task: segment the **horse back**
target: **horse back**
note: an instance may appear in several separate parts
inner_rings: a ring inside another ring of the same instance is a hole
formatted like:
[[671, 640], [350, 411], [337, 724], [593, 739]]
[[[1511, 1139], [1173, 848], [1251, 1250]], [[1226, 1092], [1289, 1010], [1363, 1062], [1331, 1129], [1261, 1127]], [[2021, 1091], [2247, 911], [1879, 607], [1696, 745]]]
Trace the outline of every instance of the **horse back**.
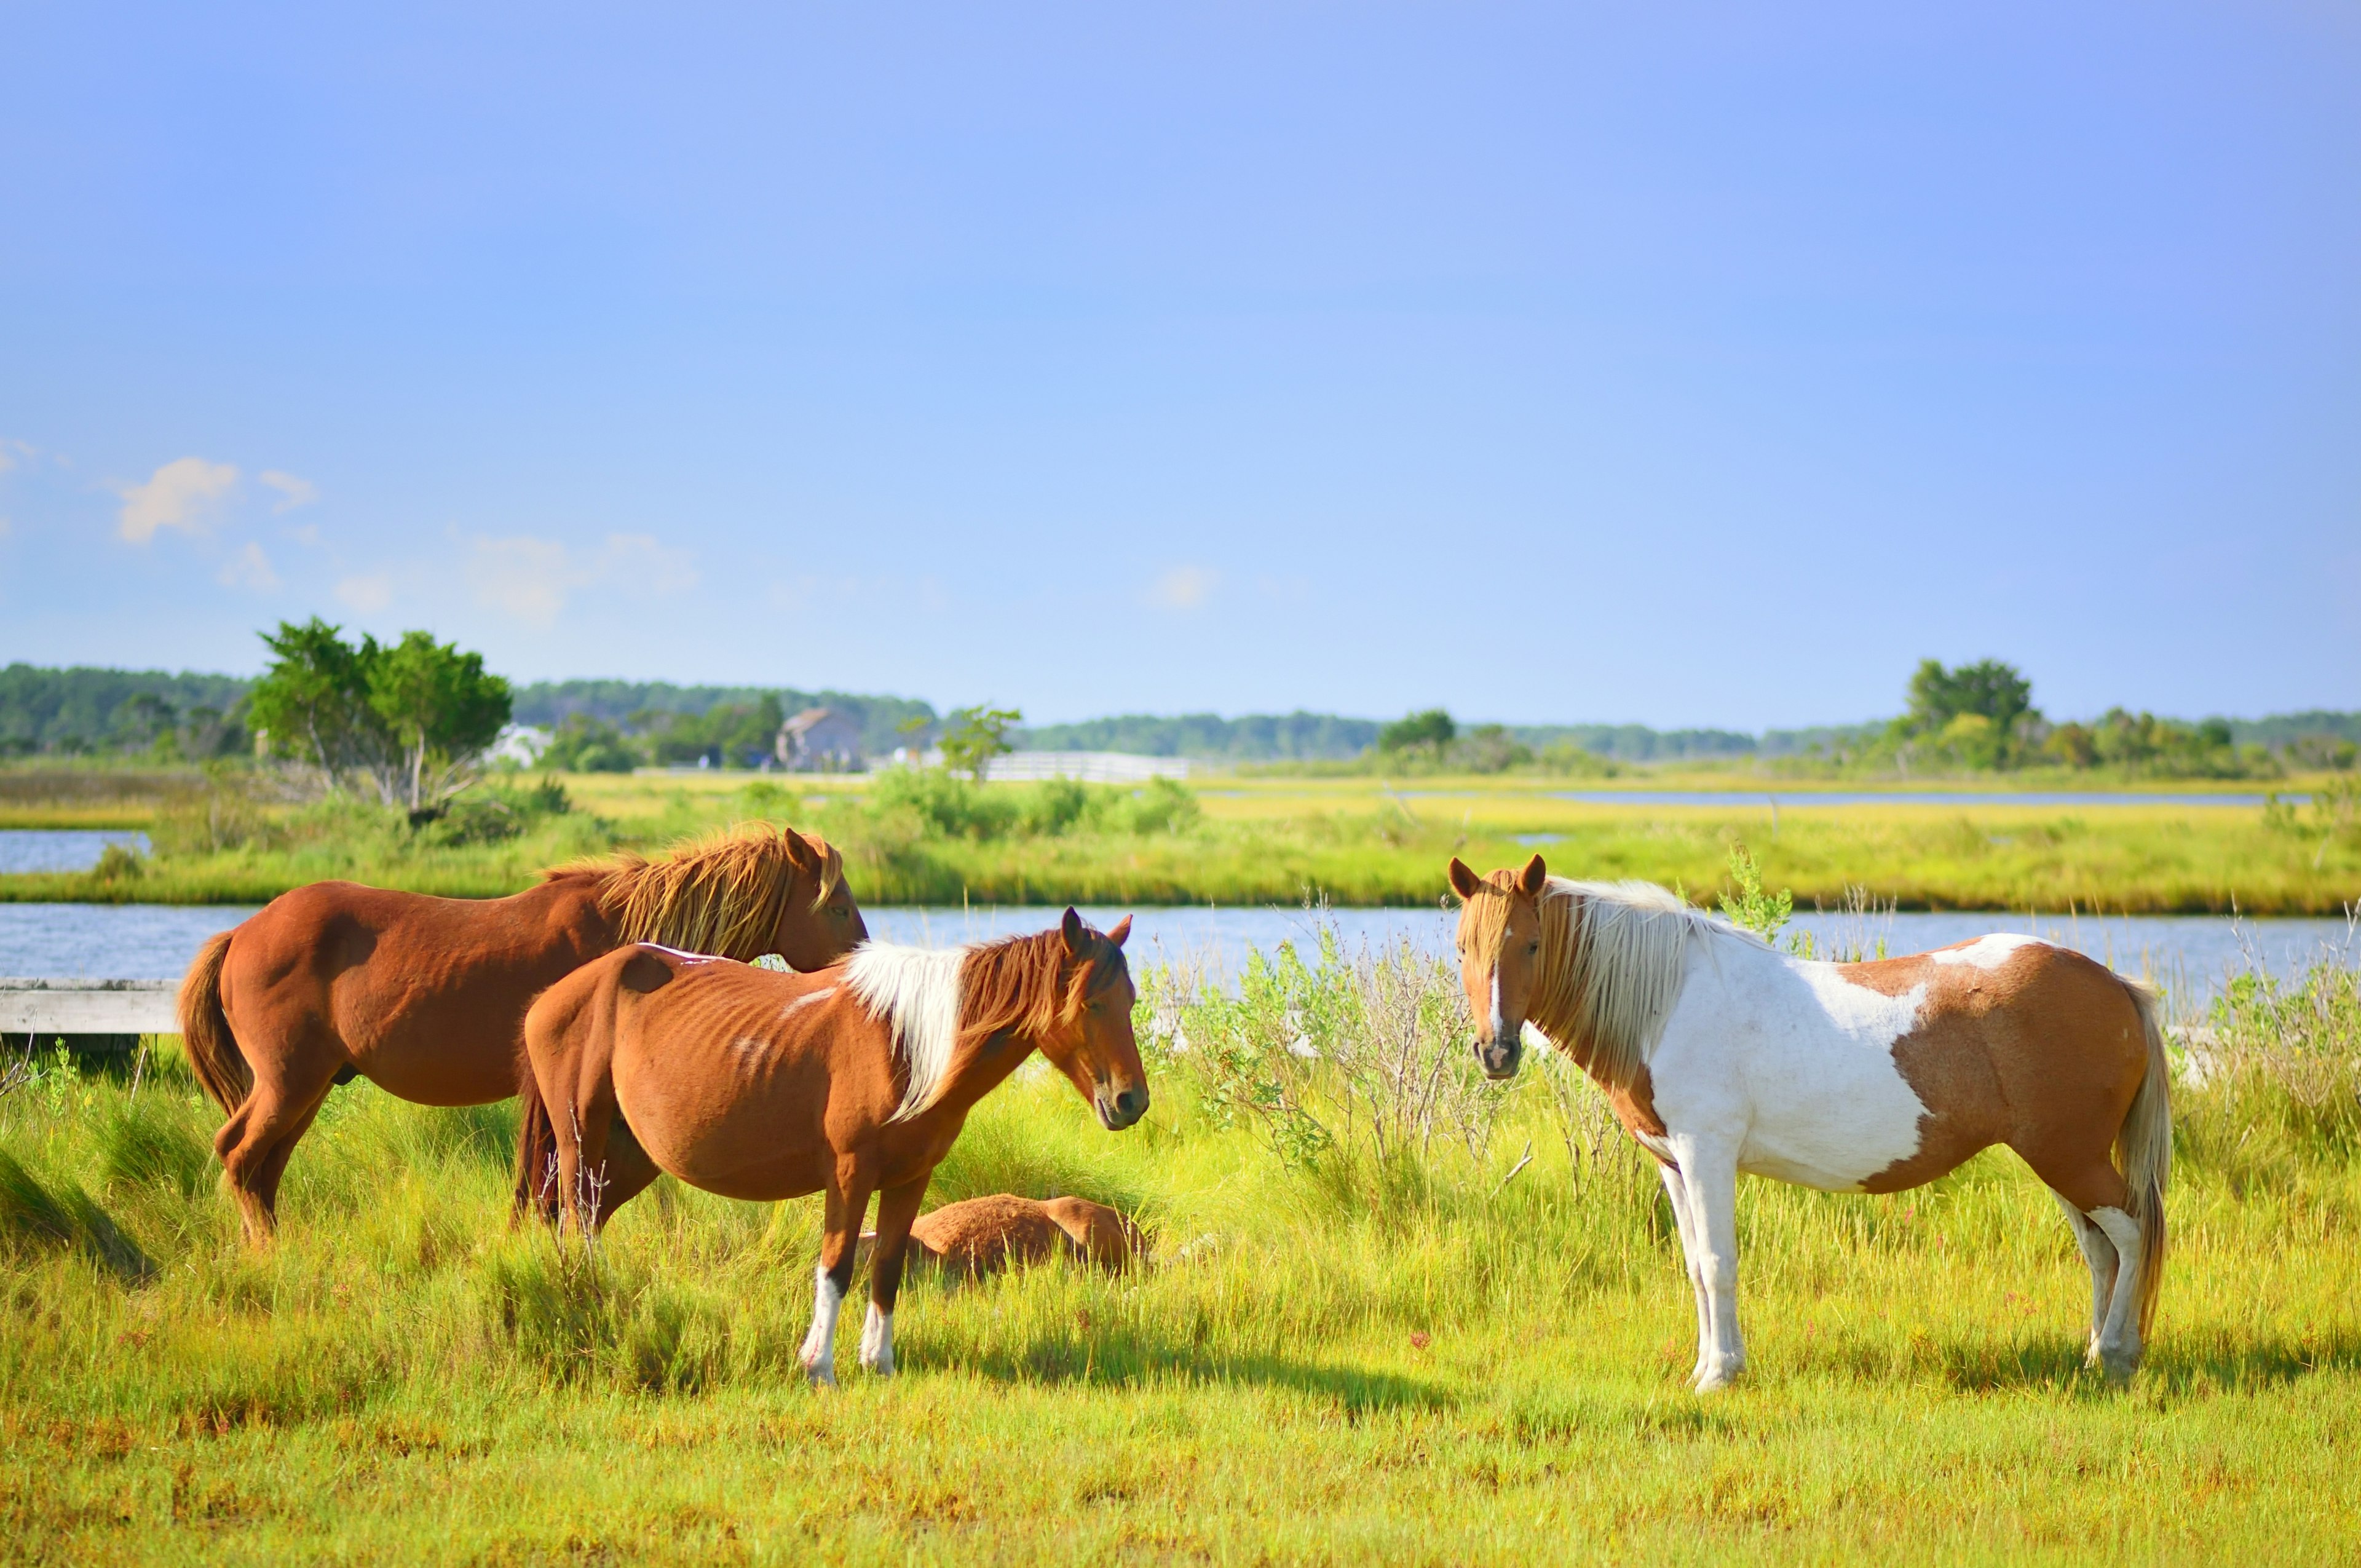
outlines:
[[595, 890], [557, 881], [504, 899], [447, 899], [335, 882], [313, 883], [281, 895], [236, 929], [224, 962], [220, 994], [233, 1030], [248, 1055], [324, 1049], [346, 1058], [393, 1092], [429, 1102], [467, 1104], [513, 1093], [518, 1025], [534, 993], [612, 945], [613, 932], [597, 908]]

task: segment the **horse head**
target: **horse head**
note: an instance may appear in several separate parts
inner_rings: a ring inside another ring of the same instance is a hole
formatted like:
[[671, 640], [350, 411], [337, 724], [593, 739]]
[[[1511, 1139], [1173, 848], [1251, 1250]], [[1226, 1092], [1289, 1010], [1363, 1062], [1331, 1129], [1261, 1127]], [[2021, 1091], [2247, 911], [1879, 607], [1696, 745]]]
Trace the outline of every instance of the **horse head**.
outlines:
[[1522, 1027], [1536, 988], [1543, 931], [1539, 899], [1548, 878], [1543, 858], [1536, 853], [1521, 872], [1502, 868], [1481, 879], [1455, 856], [1448, 865], [1450, 887], [1463, 900], [1456, 937], [1464, 990], [1476, 1027], [1475, 1052], [1485, 1073], [1494, 1079], [1512, 1078], [1521, 1062]]
[[1137, 994], [1122, 950], [1132, 926], [1128, 916], [1105, 933], [1093, 930], [1071, 906], [1063, 916], [1061, 976], [1067, 1000], [1059, 1022], [1038, 1042], [1041, 1052], [1091, 1103], [1104, 1127], [1117, 1131], [1136, 1124], [1148, 1108], [1149, 1093], [1135, 1036], [1132, 1015]]
[[823, 839], [789, 829], [782, 837], [792, 885], [780, 905], [779, 919], [768, 947], [795, 970], [807, 972], [825, 968], [869, 938], [866, 925], [843, 875], [841, 853]]

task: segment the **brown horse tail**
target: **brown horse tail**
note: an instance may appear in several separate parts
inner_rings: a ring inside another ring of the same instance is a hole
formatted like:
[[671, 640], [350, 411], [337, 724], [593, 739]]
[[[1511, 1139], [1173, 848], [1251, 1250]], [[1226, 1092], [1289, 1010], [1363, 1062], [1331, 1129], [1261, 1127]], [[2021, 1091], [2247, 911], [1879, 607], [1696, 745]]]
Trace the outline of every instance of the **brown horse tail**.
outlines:
[[252, 1090], [253, 1074], [231, 1029], [220, 999], [220, 976], [235, 929], [211, 938], [200, 950], [179, 992], [177, 1006], [185, 1053], [200, 1083], [225, 1113], [233, 1113]]
[[2166, 1254], [2167, 1232], [2164, 1192], [2169, 1180], [2172, 1151], [2169, 1065], [2158, 1014], [2159, 999], [2154, 991], [2135, 984], [2131, 989], [2147, 1044], [2147, 1069], [2117, 1136], [2117, 1148], [2128, 1190], [2128, 1212], [2141, 1228], [2142, 1250], [2137, 1301], [2139, 1331], [2143, 1343], [2148, 1338]]
[[527, 1057], [521, 1063], [519, 1091], [521, 1113], [511, 1223], [533, 1213], [555, 1225], [560, 1216], [555, 1173], [556, 1147], [553, 1123], [530, 1060]]

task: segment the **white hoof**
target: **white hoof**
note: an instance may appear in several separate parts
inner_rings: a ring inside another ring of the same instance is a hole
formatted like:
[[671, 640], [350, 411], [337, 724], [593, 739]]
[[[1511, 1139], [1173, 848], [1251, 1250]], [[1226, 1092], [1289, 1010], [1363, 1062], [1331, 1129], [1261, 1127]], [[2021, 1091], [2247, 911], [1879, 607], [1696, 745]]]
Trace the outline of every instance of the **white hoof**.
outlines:
[[832, 1365], [825, 1363], [806, 1363], [806, 1373], [808, 1383], [814, 1388], [836, 1388], [838, 1385]]
[[1700, 1367], [1691, 1380], [1691, 1387], [1698, 1394], [1708, 1394], [1728, 1388], [1734, 1385], [1743, 1369], [1743, 1363], [1713, 1362]]

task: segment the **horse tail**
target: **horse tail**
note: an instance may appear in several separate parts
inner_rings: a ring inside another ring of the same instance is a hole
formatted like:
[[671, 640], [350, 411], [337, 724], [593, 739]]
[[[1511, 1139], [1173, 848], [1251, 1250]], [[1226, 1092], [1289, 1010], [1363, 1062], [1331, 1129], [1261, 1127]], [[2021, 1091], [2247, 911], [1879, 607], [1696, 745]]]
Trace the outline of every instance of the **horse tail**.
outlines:
[[200, 1083], [225, 1114], [234, 1112], [252, 1090], [253, 1075], [230, 1026], [220, 996], [221, 973], [235, 930], [216, 934], [204, 944], [184, 979], [178, 995], [177, 1007], [185, 1053]]
[[2115, 1140], [2128, 1191], [2128, 1212], [2140, 1227], [2142, 1250], [2137, 1301], [2139, 1332], [2144, 1343], [2147, 1338], [2157, 1301], [2166, 1252], [2167, 1230], [2164, 1194], [2169, 1179], [2172, 1151], [2169, 1065], [2159, 1019], [2158, 993], [2146, 986], [2133, 985], [2130, 989], [2147, 1041], [2146, 1072]]
[[528, 1054], [521, 1053], [519, 1091], [521, 1112], [511, 1222], [519, 1221], [531, 1212], [555, 1224], [559, 1216], [555, 1174], [556, 1148], [554, 1125]]

